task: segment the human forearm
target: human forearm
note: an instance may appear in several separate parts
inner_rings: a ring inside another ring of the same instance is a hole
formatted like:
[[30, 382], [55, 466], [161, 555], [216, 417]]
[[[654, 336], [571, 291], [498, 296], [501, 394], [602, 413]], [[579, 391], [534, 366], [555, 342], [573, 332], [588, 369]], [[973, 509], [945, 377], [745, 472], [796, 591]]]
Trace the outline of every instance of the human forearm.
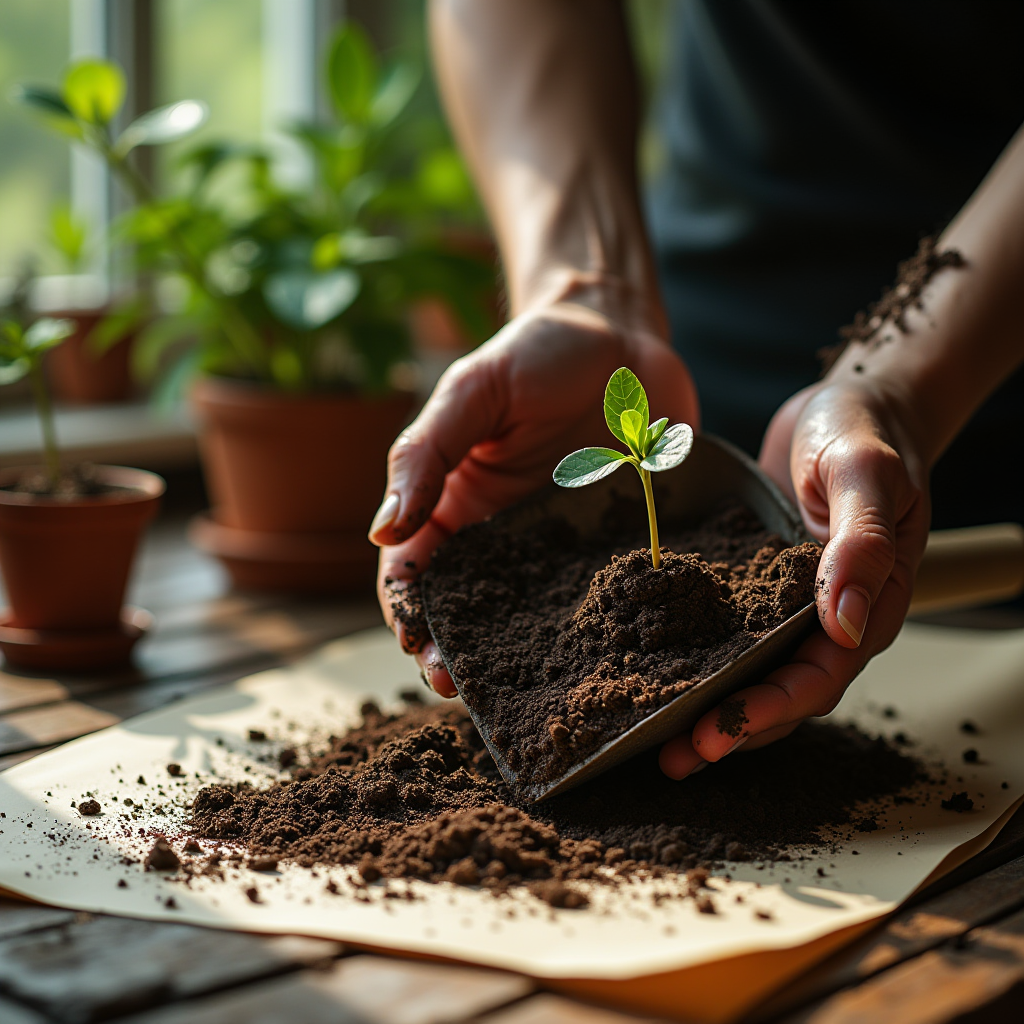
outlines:
[[926, 466], [932, 465], [982, 402], [1024, 359], [1024, 129], [1020, 130], [984, 182], [939, 239], [938, 250], [957, 250], [966, 262], [961, 268], [941, 270], [921, 293], [921, 309], [911, 308], [906, 317], [906, 332], [888, 323], [872, 339], [849, 346], [826, 379], [879, 393], [880, 399], [899, 413], [910, 442]]
[[466, 156], [494, 226], [503, 257], [513, 315], [569, 297], [593, 305], [616, 318], [664, 331], [664, 322], [638, 199], [634, 150], [640, 102], [621, 4], [606, 0], [432, 0], [431, 27], [437, 76], [453, 128]]

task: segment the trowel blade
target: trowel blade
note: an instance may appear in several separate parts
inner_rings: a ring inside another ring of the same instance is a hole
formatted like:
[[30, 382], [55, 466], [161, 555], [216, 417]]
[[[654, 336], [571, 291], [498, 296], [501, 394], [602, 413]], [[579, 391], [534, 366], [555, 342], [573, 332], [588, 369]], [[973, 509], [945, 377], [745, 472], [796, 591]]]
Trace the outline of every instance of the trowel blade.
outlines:
[[[782, 664], [817, 622], [813, 601], [730, 662], [556, 777], [537, 784], [519, 777], [492, 738], [489, 724], [467, 700], [467, 707], [502, 776], [513, 790], [532, 803], [564, 792], [622, 762], [681, 733], [688, 731], [702, 715], [732, 694], [757, 681]], [[752, 459], [727, 442], [710, 435], [697, 436], [690, 456], [678, 468], [659, 475], [657, 500], [662, 521], [700, 521], [725, 499], [739, 499], [753, 509], [769, 532], [778, 533], [791, 546], [811, 540], [795, 508]], [[643, 496], [633, 475], [618, 474], [588, 488], [586, 500], [580, 500], [580, 494], [550, 485], [521, 503], [497, 514], [492, 521], [514, 531], [528, 530], [542, 520], [556, 515], [566, 518], [584, 537], [597, 533], [607, 510], [618, 496]], [[430, 573], [423, 577], [428, 623], [445, 665], [451, 670], [456, 652], [445, 649], [429, 616]], [[457, 689], [464, 695], [459, 678], [452, 672]]]

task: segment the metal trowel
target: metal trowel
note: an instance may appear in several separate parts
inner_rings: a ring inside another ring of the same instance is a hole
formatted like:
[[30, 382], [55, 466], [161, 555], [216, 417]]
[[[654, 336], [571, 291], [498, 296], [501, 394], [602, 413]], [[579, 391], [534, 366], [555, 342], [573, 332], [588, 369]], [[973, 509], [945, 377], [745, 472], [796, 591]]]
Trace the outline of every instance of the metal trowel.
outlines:
[[[809, 631], [819, 628], [813, 601], [727, 664], [557, 776], [540, 784], [520, 780], [492, 739], [489, 723], [469, 707], [475, 724], [509, 786], [531, 803], [555, 796], [648, 749], [692, 728], [700, 717], [734, 693], [754, 683], [784, 663]], [[730, 444], [709, 434], [696, 437], [691, 454], [678, 468], [659, 474], [655, 487], [659, 522], [675, 526], [696, 524], [728, 499], [740, 499], [756, 513], [765, 527], [791, 546], [810, 540], [797, 510], [752, 459]], [[1024, 584], [1024, 534], [1019, 527], [1003, 524], [978, 530], [946, 531], [957, 537], [939, 543], [941, 565], [926, 554], [918, 579], [927, 578], [927, 603], [931, 608], [956, 606], [972, 596], [987, 601], [1014, 595]], [[612, 503], [620, 496], [643, 502], [642, 486], [634, 474], [617, 474], [590, 486], [585, 494], [552, 485], [493, 517], [491, 522], [513, 532], [528, 531], [548, 517], [564, 517], [585, 538], [596, 536]], [[461, 694], [462, 683], [451, 669], [455, 652], [446, 650], [430, 617], [430, 571], [422, 577], [428, 623], [444, 662]]]

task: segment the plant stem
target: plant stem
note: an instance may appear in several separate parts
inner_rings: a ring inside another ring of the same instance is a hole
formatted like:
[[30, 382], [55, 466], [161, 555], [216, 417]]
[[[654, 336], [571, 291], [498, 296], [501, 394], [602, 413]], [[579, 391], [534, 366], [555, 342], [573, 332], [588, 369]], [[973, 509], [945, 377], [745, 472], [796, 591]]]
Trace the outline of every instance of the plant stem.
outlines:
[[660, 569], [660, 547], [653, 492], [651, 474], [649, 470], [639, 469], [640, 474], [643, 484], [649, 521], [651, 544], [652, 565], [655, 570]]
[[33, 358], [30, 362], [29, 376], [37, 411], [39, 415], [43, 434], [45, 464], [51, 491], [56, 492], [60, 481], [61, 469], [51, 402], [44, 375], [41, 358]]

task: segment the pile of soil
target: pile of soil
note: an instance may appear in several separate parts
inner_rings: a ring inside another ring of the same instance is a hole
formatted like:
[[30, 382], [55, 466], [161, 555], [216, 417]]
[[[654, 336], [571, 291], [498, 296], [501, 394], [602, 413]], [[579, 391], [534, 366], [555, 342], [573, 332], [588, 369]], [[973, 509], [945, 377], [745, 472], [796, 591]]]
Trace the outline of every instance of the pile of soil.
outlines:
[[726, 664], [811, 601], [820, 549], [810, 542], [789, 548], [780, 536], [767, 532], [751, 510], [735, 501], [693, 528], [665, 527], [662, 568], [653, 570], [649, 549], [639, 547], [646, 518], [642, 506], [623, 499], [611, 512], [597, 539], [584, 539], [563, 519], [548, 519], [529, 532], [511, 532], [500, 518], [463, 528], [437, 551], [425, 580], [425, 604], [434, 632], [467, 705], [487, 727], [493, 742], [522, 786], [547, 782]]
[[507, 788], [464, 707], [451, 704], [439, 707], [411, 706], [401, 714], [385, 715], [368, 703], [362, 725], [330, 741], [329, 749], [311, 757], [289, 750], [290, 777], [261, 791], [249, 784], [207, 786], [197, 794], [187, 831], [195, 838], [220, 841], [250, 864], [356, 865], [363, 880], [408, 878], [482, 886], [498, 892], [523, 884], [554, 906], [584, 906], [586, 895], [564, 884], [581, 878], [613, 883], [639, 875], [658, 876], [667, 871], [690, 871], [690, 895], [700, 900], [699, 881], [723, 861], [788, 861], [813, 847], [831, 844], [859, 830], [874, 830], [876, 809], [913, 799], [905, 790], [926, 778], [918, 762], [880, 739], [873, 739], [851, 727], [808, 722], [786, 739], [749, 755], [729, 758], [680, 785], [661, 774], [653, 755], [638, 758], [565, 795], [526, 809]]

